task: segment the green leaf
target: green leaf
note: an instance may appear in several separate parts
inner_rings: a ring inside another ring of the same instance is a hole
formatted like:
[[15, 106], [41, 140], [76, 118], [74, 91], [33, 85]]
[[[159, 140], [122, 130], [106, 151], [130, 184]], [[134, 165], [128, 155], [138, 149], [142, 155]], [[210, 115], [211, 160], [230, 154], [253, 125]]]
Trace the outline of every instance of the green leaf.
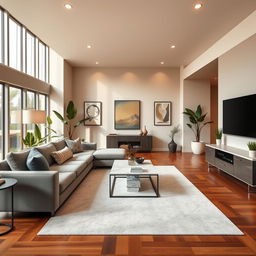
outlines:
[[54, 113], [57, 117], [59, 119], [63, 122], [65, 122], [65, 121], [62, 115], [56, 111], [54, 109], [53, 111]]
[[35, 126], [34, 130], [35, 138], [39, 141], [42, 139], [41, 132], [39, 127], [36, 123]]
[[74, 119], [76, 117], [77, 111], [75, 108], [73, 101], [70, 101], [68, 104], [66, 112], [67, 114], [67, 118], [70, 120]]
[[[88, 120], [88, 118], [84, 118], [86, 119], [83, 119], [77, 122], [74, 126], [75, 128], [81, 125], [87, 120]], [[89, 119], [90, 119], [90, 118], [89, 117]]]
[[47, 116], [47, 123], [48, 125], [52, 125], [53, 121], [52, 123], [52, 120], [50, 116]]
[[200, 104], [199, 106], [198, 104], [197, 109], [195, 113], [196, 117], [199, 118], [200, 118], [202, 114], [202, 109]]
[[187, 126], [191, 129], [192, 129], [192, 125], [187, 123]]
[[207, 114], [207, 113], [203, 115], [198, 118], [198, 122], [203, 122]]

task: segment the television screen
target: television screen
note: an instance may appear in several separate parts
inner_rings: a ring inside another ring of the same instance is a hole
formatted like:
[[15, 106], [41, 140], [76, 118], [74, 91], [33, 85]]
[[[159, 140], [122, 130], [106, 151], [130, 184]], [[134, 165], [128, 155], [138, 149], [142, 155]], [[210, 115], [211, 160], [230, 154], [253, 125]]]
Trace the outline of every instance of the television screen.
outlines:
[[223, 102], [223, 133], [226, 134], [242, 136], [247, 137], [256, 138], [256, 94], [252, 95], [236, 98], [225, 100]]

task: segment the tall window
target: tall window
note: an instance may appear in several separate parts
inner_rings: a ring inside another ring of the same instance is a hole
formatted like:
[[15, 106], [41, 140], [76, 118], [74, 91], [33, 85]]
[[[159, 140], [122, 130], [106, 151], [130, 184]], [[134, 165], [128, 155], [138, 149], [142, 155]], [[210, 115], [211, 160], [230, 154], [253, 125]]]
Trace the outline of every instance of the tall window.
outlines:
[[12, 151], [17, 151], [21, 149], [21, 136], [22, 132], [21, 127], [22, 129], [21, 123], [21, 119], [22, 99], [22, 90], [14, 87], [9, 87], [9, 107], [10, 115], [9, 138], [9, 150]]
[[[47, 114], [47, 96], [42, 94], [39, 94], [38, 101], [38, 108], [39, 110], [43, 110], [46, 111]], [[41, 124], [40, 123], [40, 127], [42, 136], [43, 138], [46, 134], [46, 132], [45, 125]]]
[[3, 105], [3, 86], [4, 85], [0, 84], [0, 160], [3, 159], [3, 149], [4, 151], [3, 144], [3, 110], [4, 112]]
[[9, 18], [9, 66], [13, 68], [21, 71], [21, 35], [22, 27], [15, 21], [11, 18]]
[[32, 76], [35, 76], [36, 63], [35, 62], [35, 38], [31, 33], [27, 32], [26, 35], [26, 73]]
[[[27, 91], [26, 94], [26, 109], [35, 109], [36, 107], [36, 103], [35, 98], [36, 100], [35, 96], [36, 96], [35, 92]], [[33, 132], [34, 128], [34, 125], [32, 124], [27, 124], [26, 127], [26, 131]]]
[[46, 81], [46, 47], [43, 43], [39, 41], [39, 70], [38, 78], [43, 81]]
[[0, 8], [0, 63], [4, 63], [4, 37], [3, 22], [4, 17], [3, 16], [3, 12]]

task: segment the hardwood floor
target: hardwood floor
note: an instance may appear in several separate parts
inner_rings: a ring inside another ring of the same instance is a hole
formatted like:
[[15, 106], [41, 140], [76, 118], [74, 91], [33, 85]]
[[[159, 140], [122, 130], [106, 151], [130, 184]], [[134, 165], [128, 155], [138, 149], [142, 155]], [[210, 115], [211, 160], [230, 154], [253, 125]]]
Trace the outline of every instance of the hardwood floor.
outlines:
[[140, 154], [146, 158], [150, 158], [155, 165], [174, 165], [203, 193], [235, 224], [244, 232], [244, 236], [36, 236], [37, 233], [49, 218], [46, 216], [17, 216], [15, 220], [16, 229], [8, 235], [0, 236], [0, 255], [27, 255], [63, 255], [86, 255], [125, 256], [154, 255], [160, 256], [167, 255], [220, 255], [224, 256], [233, 255], [256, 255], [256, 195], [251, 193], [248, 197], [246, 186], [238, 181], [227, 175], [214, 169], [212, 169], [208, 172], [204, 157], [185, 153], [170, 154], [166, 152]]

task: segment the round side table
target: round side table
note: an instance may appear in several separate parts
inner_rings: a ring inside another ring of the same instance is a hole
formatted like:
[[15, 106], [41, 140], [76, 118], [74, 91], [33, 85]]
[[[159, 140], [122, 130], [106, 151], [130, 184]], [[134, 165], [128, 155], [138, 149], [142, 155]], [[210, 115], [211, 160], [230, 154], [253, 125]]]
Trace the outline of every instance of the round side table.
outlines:
[[13, 189], [16, 184], [17, 184], [17, 180], [13, 178], [0, 178], [6, 181], [5, 182], [5, 183], [1, 185], [0, 186], [0, 190], [11, 189], [11, 223], [0, 223], [0, 226], [7, 226], [8, 228], [7, 230], [1, 233], [0, 232], [0, 236], [3, 235], [4, 235], [12, 231], [14, 227], [14, 197], [14, 193]]

